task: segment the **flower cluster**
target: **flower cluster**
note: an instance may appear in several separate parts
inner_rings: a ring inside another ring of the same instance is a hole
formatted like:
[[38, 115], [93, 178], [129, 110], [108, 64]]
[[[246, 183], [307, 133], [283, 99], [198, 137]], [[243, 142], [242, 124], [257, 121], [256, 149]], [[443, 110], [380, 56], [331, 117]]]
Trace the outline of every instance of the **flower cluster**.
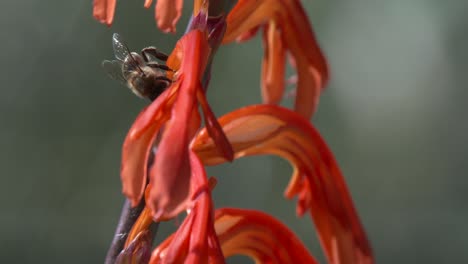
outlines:
[[[317, 108], [320, 94], [329, 78], [326, 60], [316, 41], [310, 24], [299, 0], [239, 0], [228, 13], [212, 14], [213, 6], [229, 7], [223, 0], [195, 0], [193, 18], [185, 35], [179, 40], [167, 61], [167, 66], [174, 71], [168, 74], [173, 83], [137, 117], [124, 142], [122, 158], [121, 177], [124, 193], [134, 207], [144, 200], [145, 207], [133, 227], [118, 260], [127, 263], [224, 263], [227, 257], [238, 254], [247, 255], [258, 263], [317, 263], [306, 248], [288, 228], [276, 219], [262, 212], [232, 208], [215, 208], [211, 193], [216, 184], [216, 179], [207, 177], [204, 167], [254, 155], [279, 155], [290, 162], [294, 169], [284, 195], [289, 199], [297, 197], [297, 216], [309, 213], [315, 225], [322, 246], [329, 263], [374, 263], [372, 252], [340, 170], [328, 146], [309, 120]], [[219, 118], [215, 117], [206, 99], [211, 60], [220, 44], [249, 40], [259, 30], [263, 32], [264, 52], [261, 89], [264, 103], [238, 109]], [[155, 15], [158, 27], [165, 32], [174, 32], [176, 23], [181, 14], [183, 0], [157, 0]], [[151, 251], [151, 239], [149, 229], [151, 223], [172, 220], [183, 211], [187, 214], [177, 231]], [[291, 64], [297, 71], [297, 90], [294, 109], [290, 110], [277, 105], [283, 96], [285, 84], [285, 64], [288, 56]], [[116, 0], [94, 0], [94, 17], [109, 26], [113, 20]], [[152, 149], [157, 143], [157, 153], [152, 156]], [[149, 7], [152, 1], [146, 0], [145, 7]], [[205, 127], [201, 126], [203, 116]]]

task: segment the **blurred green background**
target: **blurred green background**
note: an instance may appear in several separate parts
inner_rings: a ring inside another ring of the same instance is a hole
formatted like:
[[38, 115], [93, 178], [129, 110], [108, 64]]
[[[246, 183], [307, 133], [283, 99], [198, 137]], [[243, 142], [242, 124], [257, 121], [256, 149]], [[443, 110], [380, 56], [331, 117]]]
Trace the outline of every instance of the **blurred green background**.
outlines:
[[[345, 176], [379, 263], [468, 263], [467, 159], [468, 155], [467, 89], [468, 43], [468, 1], [417, 1], [316, 0], [304, 1], [318, 38], [330, 62], [333, 77], [323, 95], [318, 112], [313, 121], [333, 150]], [[1, 1], [0, 6], [1, 51], [0, 138], [0, 202], [0, 263], [102, 263], [116, 224], [123, 198], [119, 179], [120, 149], [126, 132], [146, 102], [135, 97], [129, 90], [108, 78], [100, 66], [101, 60], [112, 58], [111, 34], [119, 31], [134, 51], [153, 44], [168, 53], [185, 29], [186, 17], [179, 23], [177, 35], [164, 35], [156, 29], [152, 10], [144, 10], [142, 1], [119, 1], [114, 25], [110, 29], [92, 19], [91, 1]], [[289, 225], [324, 264], [323, 257], [309, 218], [295, 219], [295, 202], [283, 200], [282, 193], [290, 176], [290, 166], [275, 156], [244, 159], [232, 164], [209, 169], [209, 174], [219, 176], [220, 181], [215, 193], [216, 205], [262, 209], [278, 217]], [[216, 58], [209, 99], [218, 116], [241, 106], [259, 102], [259, 73], [262, 53], [259, 37], [246, 44], [222, 47]], [[171, 222], [161, 226], [161, 237], [176, 226]]]

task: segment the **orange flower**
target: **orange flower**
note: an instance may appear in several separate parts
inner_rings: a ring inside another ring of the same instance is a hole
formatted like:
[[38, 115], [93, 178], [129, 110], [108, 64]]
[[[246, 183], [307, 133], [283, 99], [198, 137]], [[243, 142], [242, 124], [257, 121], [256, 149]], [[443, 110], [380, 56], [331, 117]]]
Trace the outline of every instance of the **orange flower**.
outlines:
[[[331, 152], [317, 130], [304, 119], [297, 114], [281, 107], [269, 105], [258, 105], [243, 108], [230, 113], [218, 119], [225, 133], [234, 148], [235, 158], [253, 155], [268, 154], [280, 155], [290, 161], [294, 167], [294, 173], [284, 195], [288, 198], [298, 197], [297, 213], [299, 217], [309, 210], [314, 222], [329, 263], [373, 263], [372, 252], [364, 231], [362, 227], [340, 170]], [[213, 165], [225, 162], [224, 158], [217, 154], [214, 143], [208, 136], [204, 129], [197, 135], [192, 144], [193, 149], [205, 164]]]
[[184, 36], [179, 42], [167, 62], [168, 66], [176, 71], [172, 85], [138, 116], [126, 137], [123, 148], [121, 174], [124, 194], [128, 197], [133, 206], [137, 205], [143, 195], [147, 182], [147, 164], [149, 164], [149, 154], [158, 134], [158, 130], [163, 130], [155, 161], [149, 172], [149, 191], [146, 201], [152, 213], [154, 219], [165, 219], [173, 217], [186, 208], [188, 200], [191, 169], [189, 159], [188, 149], [189, 143], [200, 125], [200, 118], [197, 109], [198, 103], [200, 104], [209, 133], [217, 143], [221, 154], [228, 159], [232, 159], [233, 155], [231, 148], [206, 100], [201, 81], [210, 52], [206, 31], [194, 30]]
[[329, 78], [327, 63], [316, 41], [311, 27], [299, 0], [260, 0], [256, 1], [244, 0], [239, 0], [227, 17], [227, 30], [223, 42], [228, 43], [234, 40], [243, 41], [251, 38], [259, 28], [263, 27], [263, 38], [265, 49], [262, 73], [262, 94], [264, 102], [270, 104], [278, 104], [282, 97], [285, 83], [284, 78], [286, 53], [292, 54], [292, 64], [298, 71], [297, 94], [295, 104], [295, 110], [303, 116], [309, 119], [316, 110], [321, 92]]

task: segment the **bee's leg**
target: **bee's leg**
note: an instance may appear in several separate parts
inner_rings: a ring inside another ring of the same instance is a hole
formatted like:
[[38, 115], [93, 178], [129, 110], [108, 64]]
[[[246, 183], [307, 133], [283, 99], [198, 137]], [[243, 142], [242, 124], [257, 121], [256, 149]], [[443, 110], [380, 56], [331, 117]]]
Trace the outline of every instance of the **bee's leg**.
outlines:
[[147, 47], [142, 50], [141, 53], [143, 57], [146, 62], [149, 62], [151, 59], [152, 58], [147, 55], [150, 55], [162, 61], [167, 61], [168, 57], [168, 55], [164, 53], [159, 51], [154, 47], [150, 46], [151, 47]]
[[149, 62], [148, 61], [147, 66], [154, 68], [156, 68], [166, 71], [174, 71], [167, 66], [162, 64], [159, 64], [155, 62]]

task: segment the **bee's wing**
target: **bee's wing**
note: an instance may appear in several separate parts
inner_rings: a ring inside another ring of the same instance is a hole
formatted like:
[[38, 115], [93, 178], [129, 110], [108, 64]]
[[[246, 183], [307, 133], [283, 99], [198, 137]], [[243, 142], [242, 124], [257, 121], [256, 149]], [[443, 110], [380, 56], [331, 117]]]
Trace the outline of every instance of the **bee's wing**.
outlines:
[[130, 56], [130, 52], [123, 39], [119, 34], [115, 33], [114, 32], [112, 40], [114, 53], [115, 56], [118, 60], [123, 61], [126, 59], [129, 54]]
[[136, 60], [131, 53], [129, 49], [126, 45], [123, 39], [119, 34], [115, 33], [113, 35], [113, 48], [115, 57], [119, 60], [123, 62], [125, 62], [125, 66], [128, 67], [134, 68], [138, 71], [144, 75], [144, 74], [139, 64]]
[[107, 60], [102, 61], [102, 66], [104, 70], [108, 75], [111, 78], [120, 82], [126, 86], [127, 82], [122, 73], [122, 63], [119, 61], [115, 60], [111, 61]]

